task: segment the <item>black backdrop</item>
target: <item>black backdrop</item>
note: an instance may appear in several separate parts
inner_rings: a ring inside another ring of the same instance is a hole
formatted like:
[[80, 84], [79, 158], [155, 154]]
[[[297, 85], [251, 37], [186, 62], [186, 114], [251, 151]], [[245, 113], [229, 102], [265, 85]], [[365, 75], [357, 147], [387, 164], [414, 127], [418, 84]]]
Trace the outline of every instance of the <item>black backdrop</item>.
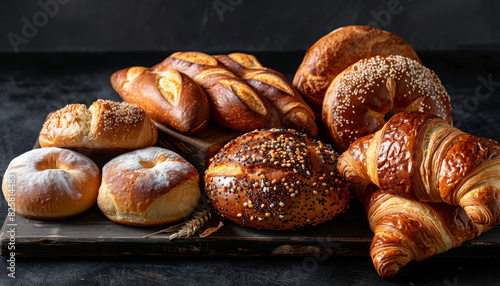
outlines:
[[365, 1], [334, 1], [330, 0], [304, 1], [268, 1], [240, 0], [172, 1], [108, 0], [2, 0], [0, 7], [0, 51], [8, 52], [57, 51], [152, 51], [197, 50], [208, 52], [236, 50], [253, 51], [281, 51], [304, 50], [321, 37], [337, 27], [353, 24], [376, 26], [392, 32], [404, 38], [418, 50], [500, 49], [500, 1], [488, 0], [480, 1], [476, 0], [456, 1], [436, 0], [432, 1], [400, 0]]

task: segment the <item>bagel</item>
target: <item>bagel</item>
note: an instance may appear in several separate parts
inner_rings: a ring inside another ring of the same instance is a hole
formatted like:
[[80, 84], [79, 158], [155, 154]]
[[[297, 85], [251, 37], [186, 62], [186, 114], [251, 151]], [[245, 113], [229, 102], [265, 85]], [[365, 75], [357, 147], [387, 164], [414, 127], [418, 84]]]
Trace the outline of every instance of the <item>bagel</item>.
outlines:
[[102, 212], [111, 220], [118, 223], [137, 226], [153, 226], [167, 224], [182, 219], [194, 210], [200, 199], [199, 176], [198, 172], [190, 163], [174, 152], [160, 147], [150, 147], [123, 154], [109, 161], [103, 168], [102, 181], [98, 197], [98, 205]]
[[378, 55], [390, 55], [392, 54], [405, 56], [415, 60], [420, 61], [417, 55], [411, 46], [398, 36], [388, 32], [367, 26], [347, 26], [335, 30], [323, 37], [308, 49], [302, 62], [297, 71], [293, 80], [293, 84], [302, 95], [304, 99], [317, 114], [321, 114], [321, 109], [324, 95], [330, 84], [336, 76], [351, 65], [362, 59], [372, 57]]
[[2, 188], [4, 196], [10, 206], [17, 213], [26, 217], [40, 219], [60, 219], [70, 217], [83, 212], [95, 205], [101, 178], [100, 170], [95, 163], [83, 155], [74, 151], [52, 147], [31, 150], [13, 159], [9, 165], [3, 178]]
[[404, 111], [418, 111], [437, 115], [452, 125], [452, 114], [449, 96], [435, 73], [421, 64], [417, 61], [398, 55], [390, 56], [378, 56], [361, 60], [348, 68], [336, 77], [327, 90], [323, 104], [323, 110], [322, 117], [325, 128], [330, 136], [337, 151], [343, 152], [357, 139], [377, 131], [384, 126], [385, 122], [394, 114]]

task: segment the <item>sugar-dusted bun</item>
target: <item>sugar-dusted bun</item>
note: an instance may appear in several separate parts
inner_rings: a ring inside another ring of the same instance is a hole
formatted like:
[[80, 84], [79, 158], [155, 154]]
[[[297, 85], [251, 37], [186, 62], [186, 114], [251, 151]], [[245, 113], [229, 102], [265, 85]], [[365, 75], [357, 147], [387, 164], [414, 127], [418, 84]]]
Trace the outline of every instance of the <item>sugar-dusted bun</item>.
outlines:
[[193, 211], [200, 200], [199, 175], [196, 169], [187, 161], [173, 151], [157, 147], [149, 147], [120, 155], [107, 163], [103, 168], [102, 181], [98, 197], [98, 206], [105, 215], [114, 222], [138, 226], [150, 226], [166, 224], [183, 218]]
[[389, 32], [366, 26], [348, 26], [334, 30], [329, 34], [324, 36], [308, 49], [305, 56], [294, 77], [293, 84], [302, 95], [305, 100], [317, 114], [321, 114], [322, 103], [326, 90], [335, 77], [348, 67], [360, 60], [378, 55], [402, 55], [418, 61], [420, 60], [411, 46], [399, 37]]
[[361, 60], [349, 67], [336, 77], [328, 89], [324, 98], [322, 118], [325, 128], [330, 136], [337, 151], [343, 152], [357, 139], [377, 131], [383, 127], [385, 123], [392, 115], [404, 111], [418, 111], [436, 115], [440, 117], [450, 124], [452, 123], [452, 116], [450, 99], [440, 80], [435, 73], [418, 62], [406, 57], [395, 55], [389, 56], [377, 56]]
[[15, 212], [26, 217], [42, 219], [59, 219], [73, 216], [83, 212], [95, 204], [100, 183], [100, 171], [96, 164], [82, 154], [66, 149], [51, 147], [31, 150], [13, 159], [4, 174], [2, 186], [4, 197]]
[[82, 104], [74, 104], [68, 105], [52, 114], [50, 118], [46, 121], [40, 133], [39, 140], [41, 147], [60, 147], [80, 149], [89, 149], [103, 152], [124, 149], [136, 149], [151, 146], [156, 143], [158, 135], [156, 127], [148, 115], [142, 109], [137, 106], [123, 102], [121, 103], [99, 99], [88, 108]]
[[241, 225], [261, 229], [284, 230], [294, 230], [310, 225], [317, 225], [333, 218], [347, 208], [350, 195], [346, 181], [337, 172], [336, 165], [338, 156], [332, 149], [318, 141], [309, 138], [305, 135], [292, 130], [272, 129], [264, 131], [254, 131], [243, 135], [228, 143], [213, 159], [205, 174], [205, 189], [212, 204], [221, 216]]

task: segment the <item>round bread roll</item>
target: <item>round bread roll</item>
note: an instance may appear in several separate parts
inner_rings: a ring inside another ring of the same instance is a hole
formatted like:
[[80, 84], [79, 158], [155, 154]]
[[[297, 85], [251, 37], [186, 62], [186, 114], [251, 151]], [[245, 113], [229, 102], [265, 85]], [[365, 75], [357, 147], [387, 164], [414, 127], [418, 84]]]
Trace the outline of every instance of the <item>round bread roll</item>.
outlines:
[[411, 46], [398, 36], [388, 32], [367, 26], [347, 26], [335, 30], [323, 37], [308, 49], [305, 56], [294, 77], [293, 84], [302, 95], [305, 100], [317, 114], [321, 114], [322, 103], [326, 90], [335, 77], [348, 67], [360, 60], [378, 55], [402, 55], [418, 61], [420, 60]]
[[321, 143], [293, 130], [273, 129], [262, 131], [255, 131], [242, 135], [229, 143], [213, 158], [205, 174], [205, 189], [211, 203], [221, 216], [240, 225], [261, 229], [282, 230], [293, 230], [322, 223], [329, 220], [347, 209], [350, 193], [347, 183], [339, 174], [336, 168], [338, 155], [330, 148]]
[[44, 124], [39, 136], [40, 147], [61, 147], [77, 149], [81, 151], [89, 150], [96, 151], [103, 153], [142, 148], [154, 145], [156, 143], [158, 135], [156, 127], [150, 118], [142, 109], [135, 105], [123, 102], [120, 103], [109, 100], [103, 100], [99, 99], [88, 108], [82, 104], [74, 104], [68, 105], [52, 114]]
[[172, 151], [157, 147], [149, 147], [120, 155], [107, 163], [103, 168], [103, 174], [98, 196], [98, 205], [102, 212], [111, 220], [118, 223], [137, 226], [151, 226], [167, 224], [183, 218], [192, 212], [200, 200], [199, 175], [196, 169], [187, 161], [179, 155]]
[[334, 148], [340, 152], [345, 151], [355, 140], [364, 136], [378, 131], [392, 115], [404, 111], [418, 111], [437, 115], [452, 125], [452, 116], [450, 98], [435, 73], [416, 61], [402, 56], [393, 55], [391, 56], [378, 56], [361, 60], [339, 74], [332, 83], [326, 93], [324, 101], [322, 118], [325, 127], [333, 141]]
[[17, 213], [26, 217], [41, 219], [60, 219], [70, 217], [84, 212], [95, 204], [100, 183], [100, 171], [96, 164], [88, 158], [81, 154], [74, 151], [52, 147], [31, 150], [13, 159], [9, 165], [3, 179], [2, 188], [4, 196], [10, 206]]

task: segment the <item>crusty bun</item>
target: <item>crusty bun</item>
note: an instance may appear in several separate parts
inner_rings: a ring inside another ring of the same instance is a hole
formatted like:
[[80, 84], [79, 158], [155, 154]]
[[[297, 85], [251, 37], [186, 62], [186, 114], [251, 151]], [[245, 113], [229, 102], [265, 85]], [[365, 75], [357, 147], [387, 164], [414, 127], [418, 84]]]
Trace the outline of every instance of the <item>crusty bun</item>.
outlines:
[[4, 174], [2, 186], [4, 197], [15, 212], [26, 217], [42, 219], [59, 219], [73, 216], [83, 212], [95, 204], [100, 183], [100, 171], [96, 164], [82, 154], [66, 149], [51, 147], [31, 150], [13, 159]]
[[329, 220], [347, 209], [350, 196], [347, 183], [336, 170], [337, 155], [332, 149], [315, 140], [309, 138], [305, 135], [292, 130], [272, 129], [264, 131], [254, 131], [243, 135], [228, 143], [213, 159], [205, 174], [205, 189], [212, 204], [222, 217], [241, 225], [261, 229], [284, 230], [294, 230], [310, 225], [316, 225]]
[[136, 149], [150, 146], [156, 143], [158, 136], [156, 127], [148, 115], [140, 108], [134, 105], [123, 102], [121, 103], [99, 99], [88, 108], [82, 104], [74, 104], [68, 105], [52, 114], [49, 119], [45, 122], [39, 136], [40, 147], [62, 147], [69, 148], [99, 150], [103, 152], [121, 149]]
[[114, 222], [130, 225], [141, 226], [150, 226], [166, 224], [186, 217], [197, 205], [200, 197], [199, 180], [199, 175], [196, 169], [187, 161], [172, 151], [157, 147], [150, 147], [123, 154], [109, 161], [103, 168], [102, 181], [98, 197], [98, 206], [105, 215]]
[[110, 80], [114, 89], [125, 101], [137, 105], [146, 111], [151, 118], [157, 122], [168, 127], [185, 134], [193, 134], [198, 133], [204, 129], [208, 122], [210, 109], [208, 100], [206, 95], [202, 88], [186, 75], [174, 70], [168, 70], [161, 72], [154, 72], [148, 68], [136, 66], [114, 72]]
[[335, 30], [323, 37], [308, 49], [305, 56], [294, 77], [293, 84], [303, 96], [305, 100], [317, 114], [321, 114], [322, 103], [326, 90], [335, 77], [348, 67], [360, 60], [378, 55], [402, 55], [418, 61], [420, 60], [411, 46], [399, 37], [388, 32], [367, 26], [347, 26]]
[[416, 61], [402, 56], [393, 55], [391, 56], [378, 56], [361, 60], [351, 66], [338, 75], [327, 90], [323, 104], [323, 123], [333, 141], [335, 149], [340, 152], [344, 151], [357, 139], [377, 131], [383, 127], [386, 121], [394, 114], [404, 111], [418, 111], [437, 115], [452, 125], [452, 114], [449, 96], [435, 73]]

